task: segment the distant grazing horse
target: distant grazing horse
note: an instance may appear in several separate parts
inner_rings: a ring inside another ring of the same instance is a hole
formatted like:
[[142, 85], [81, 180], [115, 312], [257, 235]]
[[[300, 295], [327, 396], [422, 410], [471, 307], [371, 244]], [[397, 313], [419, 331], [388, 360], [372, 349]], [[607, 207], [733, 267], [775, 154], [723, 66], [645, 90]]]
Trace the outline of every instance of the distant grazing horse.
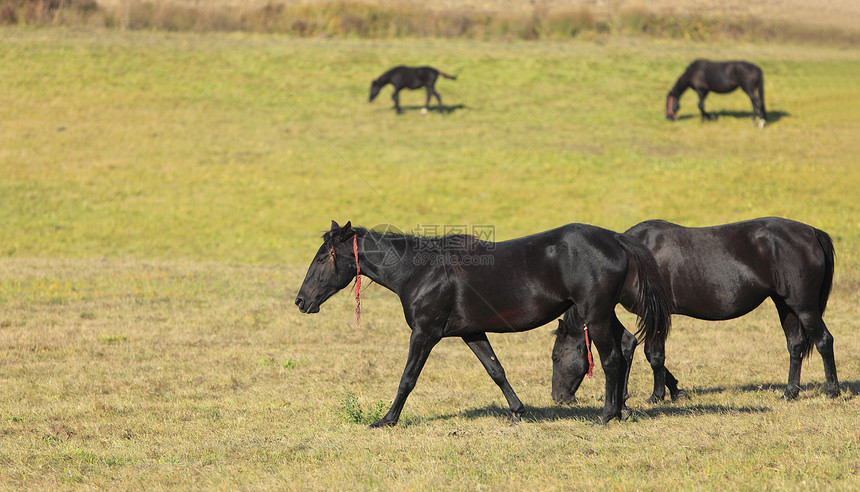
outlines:
[[487, 339], [486, 332], [521, 332], [542, 326], [572, 308], [588, 327], [601, 359], [606, 378], [605, 404], [600, 416], [601, 424], [621, 415], [625, 364], [620, 345], [624, 328], [613, 312], [624, 284], [632, 274], [639, 279], [634, 310], [640, 315], [638, 332], [649, 343], [662, 345], [670, 327], [670, 304], [650, 252], [634, 238], [589, 225], [572, 224], [526, 237], [495, 243], [464, 235], [423, 238], [405, 234], [382, 233], [332, 221], [331, 230], [323, 234], [323, 242], [311, 263], [295, 302], [302, 313], [317, 313], [322, 303], [349, 284], [358, 272], [398, 294], [411, 332], [407, 361], [393, 404], [385, 416], [370, 427], [395, 425], [433, 347], [444, 337], [461, 337], [474, 352], [507, 400], [515, 423], [525, 409], [508, 382], [503, 369]]
[[700, 59], [691, 63], [677, 81], [668, 94], [666, 102], [666, 118], [670, 120], [676, 120], [679, 106], [679, 99], [686, 89], [692, 87], [698, 95], [699, 99], [698, 106], [700, 110], [702, 120], [716, 118], [711, 114], [706, 112], [704, 108], [704, 101], [708, 92], [725, 93], [733, 91], [739, 87], [749, 96], [753, 107], [753, 122], [760, 115], [759, 126], [763, 128], [766, 121], [763, 75], [762, 71], [758, 66], [744, 61], [714, 62], [707, 60]]
[[[835, 254], [832, 242], [827, 233], [802, 223], [781, 218], [769, 217], [711, 227], [689, 228], [658, 220], [646, 221], [634, 226], [624, 233], [638, 238], [652, 251], [662, 277], [674, 300], [674, 313], [705, 320], [725, 320], [737, 318], [753, 310], [769, 297], [775, 303], [785, 335], [790, 358], [788, 383], [782, 398], [789, 400], [798, 396], [802, 359], [810, 354], [813, 343], [823, 359], [826, 382], [823, 389], [830, 398], [840, 394], [833, 350], [833, 338], [822, 319], [832, 284]], [[553, 355], [553, 398], [560, 403], [571, 401], [587, 369], [585, 341], [580, 329], [573, 329], [583, 323], [569, 312], [558, 330]], [[678, 381], [664, 366], [663, 354], [654, 354], [646, 344], [645, 352], [654, 372], [654, 391], [648, 402], [655, 402], [664, 398], [664, 385], [669, 389], [672, 399], [685, 394], [677, 388]], [[629, 368], [636, 345], [636, 337], [626, 332], [622, 345]], [[633, 292], [625, 292], [621, 299], [625, 309]], [[634, 288], [635, 284], [625, 284], [625, 289]]]
[[434, 88], [438, 75], [456, 81], [456, 76], [448, 75], [430, 66], [414, 67], [398, 66], [389, 70], [376, 79], [372, 81], [370, 91], [369, 102], [373, 101], [384, 86], [391, 83], [394, 88], [392, 96], [397, 112], [402, 113], [399, 103], [399, 91], [404, 88], [413, 89], [426, 88], [427, 97], [422, 113], [426, 113], [429, 107], [431, 96], [435, 96], [438, 102], [440, 113], [444, 113], [440, 95]]

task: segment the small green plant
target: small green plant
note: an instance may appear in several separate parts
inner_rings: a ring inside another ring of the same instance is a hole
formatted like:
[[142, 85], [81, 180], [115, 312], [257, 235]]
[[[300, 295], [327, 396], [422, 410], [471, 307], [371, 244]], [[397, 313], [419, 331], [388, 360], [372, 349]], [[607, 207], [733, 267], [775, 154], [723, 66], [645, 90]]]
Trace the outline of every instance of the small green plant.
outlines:
[[353, 392], [348, 391], [341, 400], [341, 410], [343, 418], [347, 422], [368, 425], [382, 418], [386, 411], [387, 403], [378, 399], [371, 408], [365, 411], [359, 401], [357, 396]]

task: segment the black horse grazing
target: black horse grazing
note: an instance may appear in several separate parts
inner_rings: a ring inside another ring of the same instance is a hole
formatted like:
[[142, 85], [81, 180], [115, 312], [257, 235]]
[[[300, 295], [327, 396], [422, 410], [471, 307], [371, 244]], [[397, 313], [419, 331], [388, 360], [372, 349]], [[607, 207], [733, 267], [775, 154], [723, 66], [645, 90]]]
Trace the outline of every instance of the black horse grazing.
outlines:
[[370, 91], [369, 102], [373, 101], [384, 86], [390, 83], [394, 88], [392, 96], [397, 112], [402, 113], [399, 103], [399, 91], [404, 88], [413, 89], [426, 88], [427, 97], [422, 113], [426, 113], [430, 103], [431, 96], [435, 96], [438, 102], [440, 112], [444, 114], [444, 110], [439, 93], [435, 89], [435, 83], [439, 75], [449, 79], [456, 80], [456, 76], [448, 75], [430, 66], [414, 67], [398, 66], [391, 69], [372, 81]]
[[758, 66], [744, 61], [714, 62], [707, 60], [700, 59], [691, 63], [677, 81], [668, 94], [666, 102], [666, 119], [676, 120], [679, 107], [679, 99], [686, 89], [692, 87], [698, 95], [699, 99], [698, 106], [700, 110], [702, 120], [716, 118], [704, 110], [704, 101], [709, 91], [719, 93], [728, 93], [740, 87], [750, 98], [753, 108], [753, 122], [760, 115], [759, 126], [763, 128], [766, 121], [766, 115], [764, 99], [764, 91], [763, 72]]
[[402, 234], [387, 234], [333, 222], [330, 230], [323, 235], [323, 243], [311, 263], [295, 302], [303, 313], [318, 313], [321, 304], [356, 278], [357, 271], [398, 294], [411, 332], [407, 362], [393, 404], [385, 416], [370, 427], [396, 425], [405, 402], [434, 346], [444, 337], [461, 337], [473, 351], [507, 399], [515, 422], [525, 409], [508, 382], [503, 369], [487, 339], [486, 332], [518, 332], [540, 327], [573, 307], [588, 327], [601, 359], [606, 378], [605, 404], [600, 416], [601, 424], [621, 415], [625, 364], [620, 345], [624, 328], [613, 312], [623, 285], [633, 274], [640, 280], [634, 310], [640, 315], [638, 332], [650, 343], [663, 345], [671, 320], [668, 293], [664, 290], [649, 250], [634, 238], [589, 225], [573, 224], [518, 239], [495, 243], [464, 235], [425, 238]]
[[[706, 320], [726, 320], [739, 317], [751, 311], [769, 297], [775, 303], [785, 335], [790, 358], [788, 381], [783, 397], [790, 401], [798, 396], [802, 359], [810, 354], [813, 343], [823, 359], [826, 380], [824, 391], [831, 398], [840, 394], [833, 350], [833, 338], [822, 319], [832, 284], [835, 254], [832, 242], [827, 233], [802, 223], [781, 218], [770, 217], [711, 227], [689, 228], [658, 220], [641, 222], [624, 233], [638, 238], [652, 251], [662, 277], [674, 300], [674, 313]], [[574, 327], [579, 324], [574, 313], [567, 313], [558, 332], [554, 349], [553, 398], [560, 403], [571, 401], [586, 371], [584, 336]], [[646, 344], [646, 355], [654, 372], [655, 387], [649, 403], [664, 399], [664, 384], [674, 399], [685, 394], [677, 388], [678, 380], [663, 366], [663, 355], [650, 352]], [[637, 339], [627, 332], [621, 345], [629, 368]], [[625, 301], [631, 294], [624, 293], [621, 303], [627, 308]]]

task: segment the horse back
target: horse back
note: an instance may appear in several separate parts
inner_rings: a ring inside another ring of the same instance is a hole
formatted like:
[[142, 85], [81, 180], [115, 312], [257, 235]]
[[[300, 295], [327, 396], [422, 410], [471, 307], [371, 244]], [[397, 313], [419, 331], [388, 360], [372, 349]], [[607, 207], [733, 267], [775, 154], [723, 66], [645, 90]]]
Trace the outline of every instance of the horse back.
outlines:
[[[769, 217], [710, 227], [689, 228], [663, 221], [649, 221], [638, 224], [625, 232], [639, 238], [652, 252], [664, 281], [671, 291], [676, 307], [675, 312], [703, 319], [731, 319], [745, 314], [756, 307], [767, 297], [776, 296], [784, 299], [810, 297], [806, 294], [814, 290], [816, 301], [827, 277], [827, 262], [814, 228], [803, 223], [775, 217]], [[796, 302], [808, 302], [798, 298]]]
[[[461, 275], [447, 275], [447, 281], [452, 290], [451, 298], [453, 302], [448, 320], [447, 334], [458, 334], [460, 330], [499, 332], [504, 331], [522, 331], [543, 325], [562, 315], [574, 302], [586, 311], [610, 310], [615, 305], [628, 269], [627, 256], [616, 239], [617, 233], [608, 230], [582, 224], [571, 224], [556, 229], [507, 241], [485, 244], [479, 254], [483, 259], [475, 258], [461, 269]], [[445, 273], [436, 272], [436, 276], [441, 278]]]
[[739, 87], [747, 90], [760, 86], [763, 77], [762, 71], [757, 65], [744, 61], [734, 61], [718, 62], [702, 59], [697, 59], [689, 65], [685, 74], [694, 88], [699, 88], [718, 93], [728, 93]]

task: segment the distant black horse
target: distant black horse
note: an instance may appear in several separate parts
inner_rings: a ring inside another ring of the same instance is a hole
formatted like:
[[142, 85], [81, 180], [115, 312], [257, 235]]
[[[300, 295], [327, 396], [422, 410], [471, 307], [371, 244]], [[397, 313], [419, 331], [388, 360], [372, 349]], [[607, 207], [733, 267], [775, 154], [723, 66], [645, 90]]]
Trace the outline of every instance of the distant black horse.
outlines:
[[753, 107], [753, 122], [760, 115], [759, 126], [763, 128], [766, 121], [766, 115], [764, 99], [764, 91], [763, 72], [758, 66], [744, 61], [714, 62], [707, 60], [700, 59], [691, 63], [677, 81], [668, 94], [666, 102], [666, 118], [672, 120], [676, 120], [679, 106], [679, 99], [686, 89], [692, 87], [698, 95], [699, 99], [698, 106], [700, 110], [702, 120], [716, 118], [704, 110], [704, 101], [709, 91], [719, 93], [728, 93], [739, 87], [749, 96]]
[[397, 112], [402, 113], [399, 103], [399, 91], [404, 88], [413, 89], [426, 88], [427, 98], [422, 112], [426, 112], [430, 103], [431, 96], [435, 96], [438, 102], [440, 112], [444, 114], [444, 110], [439, 93], [435, 89], [435, 83], [439, 75], [449, 79], [456, 80], [456, 76], [448, 75], [430, 66], [414, 67], [398, 66], [389, 70], [371, 82], [369, 102], [373, 101], [384, 86], [390, 83], [394, 88], [392, 96]]
[[[781, 218], [770, 217], [711, 227], [689, 228], [658, 220], [641, 222], [624, 233], [638, 238], [652, 251], [662, 277], [674, 300], [674, 313], [706, 320], [726, 320], [739, 317], [751, 311], [769, 297], [775, 303], [786, 338], [790, 359], [788, 383], [782, 398], [793, 399], [798, 396], [802, 359], [810, 354], [813, 342], [823, 360], [826, 380], [824, 391], [831, 398], [840, 394], [833, 350], [833, 339], [822, 318], [830, 292], [834, 270], [835, 253], [832, 242], [827, 233], [802, 223]], [[553, 353], [553, 398], [560, 403], [575, 400], [574, 395], [587, 370], [585, 341], [580, 329], [582, 321], [575, 319], [575, 313], [568, 313], [558, 331]], [[649, 403], [664, 399], [664, 383], [673, 399], [685, 393], [677, 388], [678, 381], [663, 365], [663, 354], [652, 354], [646, 344], [646, 357], [650, 362], [654, 373], [655, 387]], [[622, 345], [629, 368], [637, 338], [626, 332]], [[625, 308], [632, 293], [626, 292], [621, 298]], [[636, 285], [625, 284], [626, 290]]]
[[398, 294], [411, 332], [407, 362], [393, 404], [385, 416], [370, 427], [394, 425], [433, 347], [444, 337], [460, 337], [468, 344], [507, 399], [515, 422], [525, 409], [508, 382], [503, 369], [487, 339], [486, 332], [519, 332], [542, 326], [572, 307], [588, 326], [606, 375], [605, 405], [600, 415], [601, 424], [621, 415], [625, 364], [620, 345], [624, 328], [613, 312], [623, 285], [632, 274], [640, 280], [634, 310], [640, 314], [638, 333], [650, 344], [662, 345], [669, 330], [670, 304], [651, 255], [637, 239], [593, 226], [574, 224], [517, 239], [495, 243], [464, 235], [425, 238], [402, 234], [382, 233], [332, 221], [331, 230], [323, 234], [323, 242], [312, 262], [295, 301], [302, 313], [318, 313], [321, 304], [352, 281], [358, 272]]

